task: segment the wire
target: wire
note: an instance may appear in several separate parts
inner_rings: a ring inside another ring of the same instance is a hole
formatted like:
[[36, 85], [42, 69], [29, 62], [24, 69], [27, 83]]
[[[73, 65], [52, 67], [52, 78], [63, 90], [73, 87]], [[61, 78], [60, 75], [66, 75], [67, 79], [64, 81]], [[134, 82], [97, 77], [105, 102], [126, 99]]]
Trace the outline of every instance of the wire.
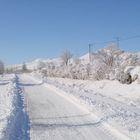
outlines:
[[128, 38], [121, 39], [118, 41], [123, 41], [133, 39], [140, 38], [140, 35], [135, 35], [137, 36], [128, 37]]
[[93, 43], [94, 45], [103, 44], [109, 43], [112, 42], [120, 42], [132, 39], [140, 38], [140, 35], [136, 35], [134, 36], [129, 37], [125, 38], [122, 38], [122, 39], [118, 37], [116, 39], [108, 41], [101, 42], [97, 42]]

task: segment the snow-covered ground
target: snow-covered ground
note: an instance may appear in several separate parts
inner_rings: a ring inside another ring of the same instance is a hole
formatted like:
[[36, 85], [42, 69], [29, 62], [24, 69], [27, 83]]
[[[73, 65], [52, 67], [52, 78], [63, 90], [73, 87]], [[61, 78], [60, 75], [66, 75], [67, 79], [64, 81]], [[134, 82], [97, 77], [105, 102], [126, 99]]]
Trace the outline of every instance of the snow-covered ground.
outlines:
[[14, 74], [10, 74], [12, 75], [5, 75], [0, 77], [0, 139], [3, 140], [28, 140], [29, 136], [28, 138], [29, 123], [28, 118], [24, 105], [25, 105], [24, 101], [24, 97], [22, 93], [23, 93], [19, 83], [18, 82], [18, 77]]
[[15, 75], [3, 75], [5, 76], [0, 76], [0, 140], [3, 137], [7, 127], [9, 119], [11, 116], [14, 109], [13, 103], [14, 97], [15, 99], [15, 94], [14, 85]]
[[86, 105], [87, 108], [98, 116], [99, 116], [102, 121], [108, 123], [112, 126], [119, 130], [119, 131], [133, 139], [137, 140], [140, 139], [140, 85], [134, 83], [131, 85], [123, 85], [121, 84], [117, 81], [108, 81], [106, 80], [93, 82], [93, 81], [72, 80], [68, 79], [54, 78], [48, 78], [47, 83], [54, 85], [58, 88], [64, 91], [68, 94], [72, 95], [78, 99], [81, 104]]
[[68, 95], [64, 95], [63, 91], [60, 90], [50, 85], [42, 83], [42, 81], [40, 81], [35, 78], [28, 75], [21, 75], [19, 76], [21, 85], [22, 87], [23, 85], [27, 100], [27, 108], [29, 115], [31, 124], [30, 125], [30, 139], [33, 140], [47, 140], [45, 139], [52, 140], [94, 140], [92, 139], [101, 140], [129, 140], [129, 138], [123, 135], [122, 135], [113, 129], [111, 130], [109, 126], [105, 125], [104, 124], [103, 122], [87, 109], [71, 98], [70, 99]]
[[68, 79], [60, 78], [50, 78], [44, 79], [44, 83], [42, 83], [41, 75], [37, 75], [37, 72], [32, 74], [23, 74], [18, 76], [14, 75], [5, 75], [0, 77], [0, 139], [5, 140], [25, 140], [34, 139], [32, 140], [59, 139], [61, 140], [66, 139], [75, 139], [79, 140], [83, 139], [93, 139], [100, 140], [104, 139], [109, 140], [116, 139], [121, 140], [140, 140], [140, 85], [135, 82], [130, 85], [122, 84], [117, 81], [101, 80], [103, 81], [77, 80]]
[[93, 113], [97, 115], [100, 119], [102, 123], [103, 122], [107, 123], [114, 128], [130, 138], [136, 140], [140, 140], [140, 85], [135, 82], [130, 85], [122, 84], [121, 84], [117, 81], [111, 81], [107, 80], [97, 81], [76, 80], [59, 78], [47, 78], [46, 82], [64, 91], [65, 95], [74, 100], [73, 97], [76, 97], [76, 101], [78, 102], [87, 108]]
[[98, 81], [95, 82], [91, 81], [69, 80], [57, 78], [48, 78], [47, 82], [50, 84], [54, 85], [67, 93], [68, 93], [79, 99], [80, 102], [88, 107], [90, 111], [91, 111], [101, 118], [101, 120], [108, 123], [112, 126], [116, 128], [126, 135], [133, 139], [140, 139], [140, 85], [134, 83], [131, 85], [123, 85], [121, 84], [117, 81], [106, 81], [108, 80]]

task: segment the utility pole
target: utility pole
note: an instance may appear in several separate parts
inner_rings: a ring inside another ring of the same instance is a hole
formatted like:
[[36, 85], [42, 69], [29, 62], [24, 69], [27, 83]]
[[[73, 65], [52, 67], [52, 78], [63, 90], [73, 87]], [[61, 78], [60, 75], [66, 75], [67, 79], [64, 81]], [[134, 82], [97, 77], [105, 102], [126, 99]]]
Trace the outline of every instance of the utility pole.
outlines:
[[120, 40], [119, 36], [118, 38], [117, 36], [116, 41], [117, 46], [119, 49]]
[[91, 62], [92, 52], [92, 48], [93, 44], [89, 44], [89, 62]]

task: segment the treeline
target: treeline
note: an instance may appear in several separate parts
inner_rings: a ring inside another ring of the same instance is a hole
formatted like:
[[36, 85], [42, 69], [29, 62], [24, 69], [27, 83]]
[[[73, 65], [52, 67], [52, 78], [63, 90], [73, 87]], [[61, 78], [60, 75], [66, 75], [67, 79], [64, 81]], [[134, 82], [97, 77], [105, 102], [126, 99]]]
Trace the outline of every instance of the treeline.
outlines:
[[128, 80], [132, 77], [129, 76], [131, 76], [129, 72], [126, 73], [125, 70], [126, 68], [132, 66], [130, 67], [140, 66], [140, 55], [133, 53], [124, 52], [124, 51], [119, 48], [114, 44], [112, 44], [107, 47], [99, 50], [95, 53], [90, 54], [90, 62], [88, 58], [85, 62], [79, 58], [73, 58], [73, 55], [68, 51], [64, 51], [60, 57], [62, 62], [58, 62], [60, 63], [56, 65], [56, 63], [50, 62], [45, 63], [41, 61], [38, 61], [38, 69], [36, 69], [37, 72], [37, 70], [45, 76], [45, 75], [51, 77], [60, 77], [64, 78], [81, 79], [83, 80], [88, 79], [98, 80], [107, 79], [113, 80], [116, 79], [122, 82], [123, 83], [131, 83], [132, 80]]
[[[116, 79], [122, 82], [123, 83], [131, 83], [133, 80], [131, 76], [130, 71], [133, 67], [140, 66], [140, 55], [133, 53], [125, 52], [119, 48], [114, 44], [110, 44], [107, 48], [103, 48], [94, 53], [88, 55], [90, 56], [85, 59], [79, 58], [75, 58], [71, 52], [67, 50], [63, 52], [60, 56], [59, 61], [45, 61], [39, 60], [35, 62], [36, 66], [30, 70], [29, 66], [24, 63], [20, 66], [16, 66], [8, 68], [5, 69], [6, 74], [7, 73], [15, 73], [32, 72], [36, 72], [42, 74], [42, 76], [67, 78], [76, 79], [83, 79], [81, 80], [89, 79], [98, 80], [107, 79], [112, 80]], [[0, 73], [4, 72], [4, 65], [1, 61], [0, 64]], [[131, 69], [130, 70], [126, 72], [126, 67], [131, 67]], [[135, 75], [135, 79], [138, 78], [138, 75]]]

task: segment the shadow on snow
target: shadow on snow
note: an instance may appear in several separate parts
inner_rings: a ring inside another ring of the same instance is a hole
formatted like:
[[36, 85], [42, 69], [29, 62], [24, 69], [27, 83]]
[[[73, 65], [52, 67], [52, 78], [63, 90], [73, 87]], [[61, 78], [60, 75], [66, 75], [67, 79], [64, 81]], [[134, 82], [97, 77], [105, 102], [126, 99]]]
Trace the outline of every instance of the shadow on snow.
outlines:
[[39, 86], [43, 84], [43, 82], [37, 84], [27, 83], [19, 83], [20, 86]]

